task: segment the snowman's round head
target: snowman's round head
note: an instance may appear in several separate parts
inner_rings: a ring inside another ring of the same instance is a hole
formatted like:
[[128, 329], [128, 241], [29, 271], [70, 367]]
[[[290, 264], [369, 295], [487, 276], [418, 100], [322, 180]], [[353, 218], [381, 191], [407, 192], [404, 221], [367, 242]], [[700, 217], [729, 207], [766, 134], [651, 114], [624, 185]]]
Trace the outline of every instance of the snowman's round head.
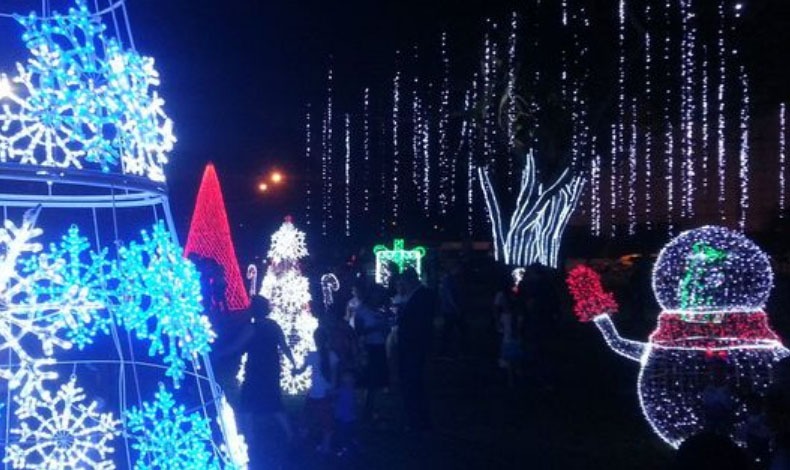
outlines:
[[739, 233], [719, 226], [706, 226], [681, 233], [662, 249], [653, 270], [653, 289], [659, 304], [666, 311], [713, 312], [750, 312], [763, 309], [773, 284], [773, 274], [769, 258], [756, 244]]

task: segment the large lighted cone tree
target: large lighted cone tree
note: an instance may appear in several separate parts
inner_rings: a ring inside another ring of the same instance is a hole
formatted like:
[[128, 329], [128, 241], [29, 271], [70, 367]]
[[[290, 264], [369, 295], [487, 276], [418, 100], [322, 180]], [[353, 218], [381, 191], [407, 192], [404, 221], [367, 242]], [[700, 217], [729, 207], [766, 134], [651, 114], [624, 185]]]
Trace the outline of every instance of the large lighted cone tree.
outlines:
[[[310, 307], [311, 298], [308, 279], [301, 273], [300, 260], [308, 255], [305, 240], [305, 233], [295, 228], [290, 217], [286, 217], [285, 222], [271, 237], [271, 244], [268, 253], [268, 267], [261, 286], [260, 294], [269, 300], [271, 311], [270, 318], [278, 323], [282, 329], [293, 354], [296, 369], [301, 368], [308, 352], [315, 349], [313, 335], [318, 325], [317, 319], [312, 315]], [[285, 357], [281, 357], [282, 370], [281, 387], [288, 394], [297, 394], [306, 390], [311, 384], [312, 371], [308, 368], [297, 374], [293, 373], [294, 367]]]
[[213, 260], [222, 267], [225, 287], [224, 292], [225, 304], [229, 310], [241, 310], [248, 307], [249, 301], [242, 278], [231, 236], [230, 228], [220, 184], [214, 165], [210, 163], [205, 168], [198, 194], [184, 253], [188, 256], [193, 254]]
[[[568, 276], [568, 285], [575, 302], [575, 312], [580, 321], [593, 321], [615, 352], [640, 364], [637, 389], [644, 414], [658, 436], [674, 447], [706, 427], [713, 427], [728, 433], [737, 441], [742, 441], [747, 417], [754, 402], [751, 398], [764, 394], [771, 382], [774, 363], [790, 354], [770, 327], [764, 308], [772, 287], [773, 275], [769, 259], [755, 244], [740, 234], [721, 227], [707, 226], [680, 234], [660, 252], [653, 271], [653, 289], [662, 311], [658, 317], [658, 325], [647, 343], [625, 339], [618, 334], [611, 317], [618, 310], [613, 296], [603, 290], [598, 273], [584, 266], [576, 267]], [[718, 413], [706, 413], [705, 396], [723, 391], [729, 396]]]

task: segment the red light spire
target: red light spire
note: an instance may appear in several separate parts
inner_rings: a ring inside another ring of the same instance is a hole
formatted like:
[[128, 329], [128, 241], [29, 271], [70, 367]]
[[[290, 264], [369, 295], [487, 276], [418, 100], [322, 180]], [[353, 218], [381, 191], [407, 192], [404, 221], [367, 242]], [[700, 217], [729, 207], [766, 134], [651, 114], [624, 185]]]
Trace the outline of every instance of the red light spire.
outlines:
[[185, 249], [185, 257], [193, 253], [201, 257], [213, 259], [223, 267], [226, 285], [226, 302], [229, 310], [240, 310], [248, 307], [249, 301], [242, 279], [233, 244], [221, 189], [214, 165], [210, 162], [205, 168], [198, 194]]

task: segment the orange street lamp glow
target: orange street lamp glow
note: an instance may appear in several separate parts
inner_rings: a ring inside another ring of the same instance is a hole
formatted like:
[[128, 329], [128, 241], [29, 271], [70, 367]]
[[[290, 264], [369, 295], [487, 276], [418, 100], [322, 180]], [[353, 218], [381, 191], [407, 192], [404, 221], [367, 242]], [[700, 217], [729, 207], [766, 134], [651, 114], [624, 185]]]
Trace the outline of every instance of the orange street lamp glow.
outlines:
[[275, 183], [279, 183], [282, 182], [283, 178], [283, 174], [278, 171], [276, 171], [272, 173], [271, 177], [271, 181]]

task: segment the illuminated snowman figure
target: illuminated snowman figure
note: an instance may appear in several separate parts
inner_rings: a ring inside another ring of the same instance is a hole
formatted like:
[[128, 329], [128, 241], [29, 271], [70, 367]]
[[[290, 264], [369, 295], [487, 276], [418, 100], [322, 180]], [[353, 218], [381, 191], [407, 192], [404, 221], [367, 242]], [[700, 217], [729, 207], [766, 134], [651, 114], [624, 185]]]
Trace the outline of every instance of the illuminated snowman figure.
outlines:
[[773, 275], [769, 259], [755, 244], [740, 234], [721, 227], [707, 226], [682, 233], [670, 242], [660, 253], [653, 270], [653, 290], [662, 309], [656, 329], [645, 343], [621, 338], [610, 316], [618, 307], [612, 295], [603, 291], [597, 273], [581, 265], [570, 273], [568, 284], [576, 302], [575, 312], [581, 321], [594, 321], [613, 351], [641, 364], [638, 382], [638, 393], [644, 414], [656, 433], [673, 448], [705, 427], [704, 398], [714, 390], [730, 390], [733, 419], [730, 434], [739, 441], [749, 405], [748, 397], [763, 394], [772, 380], [772, 370], [776, 361], [790, 354], [770, 327], [764, 308], [773, 284]]

